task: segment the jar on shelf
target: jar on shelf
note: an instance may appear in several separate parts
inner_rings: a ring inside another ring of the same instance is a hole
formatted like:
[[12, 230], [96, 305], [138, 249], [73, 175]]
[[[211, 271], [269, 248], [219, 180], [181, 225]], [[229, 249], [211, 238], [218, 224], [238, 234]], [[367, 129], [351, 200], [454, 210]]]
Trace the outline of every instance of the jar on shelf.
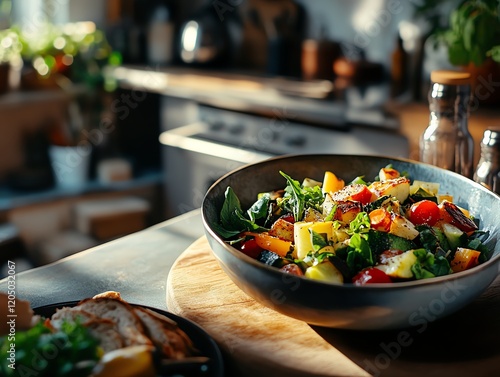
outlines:
[[436, 70], [431, 72], [431, 87], [429, 93], [429, 103], [430, 117], [429, 124], [420, 139], [420, 160], [427, 163], [459, 173], [468, 178], [473, 178], [473, 170], [474, 142], [468, 128], [469, 109], [471, 97], [470, 74], [466, 72], [443, 70]]
[[160, 3], [154, 10], [148, 27], [147, 40], [147, 58], [149, 64], [162, 66], [170, 64], [173, 58], [174, 30], [174, 24], [171, 18], [170, 10], [166, 4]]
[[473, 177], [476, 182], [480, 183], [496, 193], [500, 195], [500, 128], [493, 129], [487, 129], [484, 133], [481, 143], [481, 150], [480, 159]]

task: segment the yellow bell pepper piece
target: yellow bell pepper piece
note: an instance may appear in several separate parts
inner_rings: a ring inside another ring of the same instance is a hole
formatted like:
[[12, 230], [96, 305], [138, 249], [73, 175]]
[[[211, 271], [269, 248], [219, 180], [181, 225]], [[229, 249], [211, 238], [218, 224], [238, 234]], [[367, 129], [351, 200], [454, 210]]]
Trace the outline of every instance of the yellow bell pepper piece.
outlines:
[[335, 192], [341, 189], [345, 186], [345, 182], [341, 179], [336, 176], [333, 172], [327, 171], [326, 171], [324, 175], [324, 178], [322, 188], [323, 193], [326, 193]]

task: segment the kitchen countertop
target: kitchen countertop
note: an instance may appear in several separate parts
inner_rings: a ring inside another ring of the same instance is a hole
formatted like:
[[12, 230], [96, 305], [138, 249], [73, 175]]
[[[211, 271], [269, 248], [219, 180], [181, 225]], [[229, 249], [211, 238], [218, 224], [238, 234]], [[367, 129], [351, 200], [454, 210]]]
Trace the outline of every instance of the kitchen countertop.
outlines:
[[390, 129], [397, 127], [397, 121], [381, 110], [379, 106], [387, 99], [389, 87], [384, 83], [373, 83], [361, 89], [354, 87], [342, 89], [342, 95], [338, 95], [334, 83], [328, 80], [313, 80], [307, 81], [291, 78], [262, 76], [244, 73], [176, 67], [164, 67], [156, 69], [140, 66], [127, 66], [113, 67], [105, 68], [105, 76], [121, 88], [155, 93], [178, 98], [186, 99], [213, 106], [233, 110], [275, 116], [276, 109], [292, 111], [294, 121], [319, 124], [336, 128], [345, 129], [351, 124], [363, 124]]
[[[168, 273], [174, 261], [187, 247], [204, 234], [199, 210], [195, 210], [144, 230], [79, 253], [51, 264], [22, 272], [16, 275], [16, 297], [30, 302], [33, 308], [55, 303], [80, 300], [108, 290], [119, 291], [125, 300], [137, 304], [166, 309], [166, 301], [165, 292]], [[7, 280], [0, 280], [0, 291], [7, 291]]]

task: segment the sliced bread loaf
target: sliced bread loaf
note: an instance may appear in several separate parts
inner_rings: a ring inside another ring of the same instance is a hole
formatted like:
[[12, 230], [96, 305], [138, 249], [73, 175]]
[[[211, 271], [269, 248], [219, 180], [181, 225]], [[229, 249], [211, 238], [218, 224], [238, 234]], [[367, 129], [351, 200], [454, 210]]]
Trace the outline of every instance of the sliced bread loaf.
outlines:
[[99, 298], [86, 299], [79, 303], [77, 307], [100, 318], [108, 319], [116, 323], [117, 329], [124, 340], [125, 346], [138, 345], [153, 345], [151, 341], [146, 334], [144, 326], [131, 305], [120, 299], [107, 298], [103, 297]]
[[134, 311], [141, 320], [149, 336], [157, 348], [162, 351], [164, 357], [171, 359], [181, 359], [194, 354], [195, 352], [194, 346], [188, 336], [178, 327], [176, 323], [167, 317], [146, 308], [134, 307]]
[[101, 347], [105, 353], [117, 349], [124, 347], [125, 343], [123, 338], [120, 334], [114, 321], [107, 319], [100, 318], [77, 307], [64, 307], [56, 311], [50, 319], [50, 325], [56, 329], [61, 329], [64, 322], [79, 322], [89, 329], [91, 335], [99, 341]]

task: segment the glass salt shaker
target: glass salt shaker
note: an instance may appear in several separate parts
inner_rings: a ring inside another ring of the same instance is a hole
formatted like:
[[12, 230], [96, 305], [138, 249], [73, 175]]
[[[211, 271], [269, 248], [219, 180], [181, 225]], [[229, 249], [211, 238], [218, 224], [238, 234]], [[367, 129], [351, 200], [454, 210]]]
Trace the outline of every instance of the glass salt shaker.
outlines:
[[489, 129], [485, 131], [481, 143], [481, 152], [480, 159], [474, 174], [474, 180], [477, 182], [482, 184], [491, 190], [500, 195], [500, 128], [496, 128], [494, 129]]
[[443, 70], [436, 70], [431, 72], [431, 87], [429, 93], [429, 104], [430, 116], [429, 125], [420, 138], [420, 161], [427, 163], [459, 173], [469, 178], [473, 178], [474, 141], [468, 129], [469, 106], [471, 97], [470, 74], [466, 72]]

